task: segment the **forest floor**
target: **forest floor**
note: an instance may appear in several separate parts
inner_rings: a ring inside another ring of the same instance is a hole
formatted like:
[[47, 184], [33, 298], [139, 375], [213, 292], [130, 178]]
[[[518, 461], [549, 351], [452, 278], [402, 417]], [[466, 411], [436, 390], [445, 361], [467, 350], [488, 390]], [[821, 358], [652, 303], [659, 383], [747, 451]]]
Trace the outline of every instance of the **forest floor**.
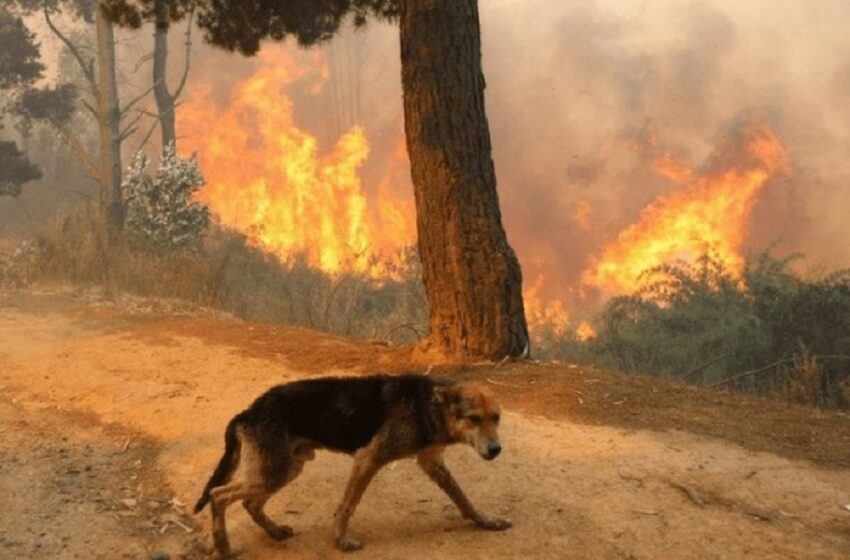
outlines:
[[[518, 363], [499, 366], [483, 364], [444, 372], [489, 383], [503, 402], [502, 455], [494, 462], [482, 462], [470, 448], [455, 447], [447, 453], [447, 464], [480, 510], [511, 519], [515, 527], [503, 533], [480, 532], [461, 519], [446, 497], [407, 459], [379, 472], [352, 520], [352, 532], [363, 540], [366, 548], [350, 557], [371, 559], [464, 558], [672, 559], [677, 558], [847, 558], [850, 547], [850, 419], [848, 415], [563, 364]], [[426, 364], [412, 363], [409, 350], [349, 340], [302, 329], [250, 323], [172, 302], [54, 289], [25, 292], [0, 292], [0, 558], [205, 558], [209, 547], [208, 510], [196, 517], [188, 513], [220, 456], [225, 423], [270, 385], [309, 376], [426, 369]], [[296, 529], [296, 537], [281, 543], [269, 540], [238, 506], [228, 511], [231, 542], [242, 558], [342, 558], [331, 544], [331, 516], [346, 482], [351, 459], [321, 451], [300, 477], [268, 503], [268, 514]]]

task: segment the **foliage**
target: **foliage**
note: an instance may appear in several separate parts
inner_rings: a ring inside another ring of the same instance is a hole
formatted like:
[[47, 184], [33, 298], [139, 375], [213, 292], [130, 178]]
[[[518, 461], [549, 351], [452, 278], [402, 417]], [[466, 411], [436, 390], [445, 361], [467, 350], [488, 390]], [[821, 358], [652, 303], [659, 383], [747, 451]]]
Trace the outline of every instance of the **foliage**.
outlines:
[[209, 209], [204, 205], [192, 200], [192, 196], [205, 184], [195, 159], [184, 159], [177, 156], [173, 145], [167, 147], [161, 156], [158, 169], [153, 177], [148, 174], [148, 158], [140, 151], [129, 170], [122, 186], [126, 194], [127, 206], [127, 229], [141, 247], [161, 251], [167, 251], [185, 247], [197, 247], [209, 223]]
[[[31, 87], [33, 83], [41, 77], [44, 67], [39, 60], [40, 54], [33, 34], [25, 26], [22, 19], [4, 7], [0, 9], [0, 45], [4, 45], [0, 52], [0, 91], [5, 91], [14, 100]], [[27, 159], [14, 141], [0, 139], [0, 196], [6, 195], [15, 196], [19, 195], [24, 184], [41, 176], [40, 170]], [[0, 105], [0, 121], [7, 108]], [[0, 131], [4, 127], [0, 124]]]
[[76, 87], [71, 84], [61, 84], [54, 87], [48, 86], [39, 89], [31, 88], [21, 93], [11, 110], [21, 119], [18, 128], [25, 134], [29, 134], [34, 121], [45, 121], [57, 127], [64, 125], [70, 120], [76, 110], [77, 94]]
[[558, 347], [559, 355], [628, 372], [638, 372], [761, 393], [782, 392], [790, 396], [808, 394], [810, 404], [845, 407], [849, 404], [845, 387], [850, 379], [850, 271], [840, 271], [821, 278], [803, 279], [791, 270], [790, 265], [796, 257], [780, 260], [766, 253], [749, 258], [740, 279], [709, 254], [692, 264], [682, 262], [656, 268], [648, 272], [648, 286], [636, 294], [614, 298], [607, 303], [597, 320], [598, 336], [584, 345], [567, 338]]
[[279, 41], [291, 36], [302, 46], [314, 45], [330, 39], [338, 30], [345, 19], [351, 17], [356, 26], [364, 24], [369, 16], [381, 19], [396, 18], [400, 12], [400, 0], [291, 0], [283, 3], [265, 0], [247, 0], [243, 2], [229, 2], [220, 0], [203, 3], [198, 18], [199, 25], [206, 31], [206, 39], [213, 44], [248, 55], [256, 54], [262, 39]]
[[0, 140], [0, 196], [4, 195], [19, 196], [23, 184], [41, 177], [41, 172], [38, 167], [32, 164], [18, 148], [15, 142]]
[[14, 15], [6, 8], [0, 8], [0, 45], [4, 46], [0, 52], [0, 90], [19, 90], [25, 88], [41, 77], [44, 67], [40, 60], [39, 46], [35, 43], [35, 35], [27, 29], [22, 19]]

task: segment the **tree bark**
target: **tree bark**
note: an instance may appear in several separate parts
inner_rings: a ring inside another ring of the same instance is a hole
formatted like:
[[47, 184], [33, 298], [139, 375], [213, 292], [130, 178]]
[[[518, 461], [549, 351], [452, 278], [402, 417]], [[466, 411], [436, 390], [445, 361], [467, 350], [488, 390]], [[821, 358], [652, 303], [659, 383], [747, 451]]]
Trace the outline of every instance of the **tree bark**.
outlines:
[[170, 25], [167, 0], [156, 0], [155, 7], [154, 53], [153, 68], [153, 89], [157, 107], [160, 126], [163, 151], [168, 146], [176, 143], [175, 110], [175, 99], [168, 89], [166, 76], [168, 52], [168, 30]]
[[423, 270], [423, 281], [430, 306], [430, 332], [424, 348], [449, 360], [500, 359], [505, 356], [518, 357], [528, 352], [529, 339], [523, 305], [521, 268], [502, 227], [483, 91], [485, 83], [481, 65], [480, 36], [477, 0], [403, 0], [400, 26], [405, 128], [417, 213], [418, 248]]
[[122, 190], [121, 136], [120, 125], [121, 116], [117, 88], [114, 33], [112, 23], [98, 6], [95, 18], [97, 41], [99, 132], [100, 140], [100, 160], [99, 164], [101, 191], [101, 206], [105, 210], [106, 224], [111, 234], [122, 231], [124, 220], [124, 206]]

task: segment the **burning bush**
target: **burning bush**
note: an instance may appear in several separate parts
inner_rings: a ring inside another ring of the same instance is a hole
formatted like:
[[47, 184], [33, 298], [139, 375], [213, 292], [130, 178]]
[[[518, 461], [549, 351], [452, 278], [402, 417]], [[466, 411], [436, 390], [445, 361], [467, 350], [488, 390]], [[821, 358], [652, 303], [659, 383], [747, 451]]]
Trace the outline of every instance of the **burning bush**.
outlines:
[[606, 304], [597, 321], [600, 328], [597, 337], [582, 344], [573, 338], [565, 339], [559, 347], [559, 353], [570, 358], [620, 370], [695, 381], [708, 386], [727, 387], [762, 393], [779, 392], [798, 400], [808, 394], [807, 402], [820, 406], [847, 408], [850, 403], [845, 387], [850, 379], [850, 271], [840, 271], [821, 278], [804, 279], [790, 269], [793, 258], [779, 260], [767, 253], [748, 258], [741, 276], [729, 270], [719, 259], [705, 255], [692, 264], [682, 262], [653, 268], [646, 273], [649, 280], [644, 288], [632, 295], [613, 298]]

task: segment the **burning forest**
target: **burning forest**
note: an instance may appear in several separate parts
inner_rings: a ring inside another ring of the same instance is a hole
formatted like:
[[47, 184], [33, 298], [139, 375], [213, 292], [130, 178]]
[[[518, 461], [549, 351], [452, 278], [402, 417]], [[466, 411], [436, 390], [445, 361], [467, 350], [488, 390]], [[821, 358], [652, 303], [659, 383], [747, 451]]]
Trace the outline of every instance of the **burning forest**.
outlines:
[[[837, 245], [827, 258], [821, 241], [839, 226], [830, 207], [808, 230], [802, 226], [823, 198], [810, 195], [827, 184], [817, 174], [822, 161], [836, 161], [833, 150], [800, 143], [799, 116], [729, 61], [732, 53], [756, 63], [764, 52], [741, 33], [757, 24], [751, 13], [726, 7], [667, 8], [655, 19], [629, 20], [630, 9], [584, 9], [568, 4], [560, 10], [546, 45], [516, 55], [558, 61], [544, 77], [528, 66], [504, 73], [499, 64], [509, 56], [493, 43], [512, 17], [527, 17], [520, 9], [502, 4], [484, 12], [484, 63], [493, 83], [488, 98], [496, 174], [469, 181], [499, 190], [490, 203], [466, 198], [463, 173], [425, 172], [454, 187], [442, 194], [413, 180], [431, 153], [409, 155], [415, 121], [406, 123], [401, 91], [392, 25], [374, 22], [363, 30], [343, 24], [333, 38], [306, 50], [288, 42], [237, 43], [248, 58], [209, 48], [198, 36], [232, 49], [224, 30], [212, 27], [213, 13], [187, 4], [170, 15], [174, 20], [166, 40], [183, 40], [184, 51], [154, 50], [154, 88], [125, 77], [114, 131], [122, 146], [105, 160], [89, 147], [98, 121], [73, 108], [76, 102], [97, 111], [109, 111], [107, 96], [87, 101], [62, 85], [77, 64], [68, 30], [83, 29], [89, 15], [71, 11], [39, 12], [24, 4], [11, 13], [25, 18], [7, 33], [31, 33], [30, 61], [8, 85], [8, 121], [27, 131], [33, 158], [53, 158], [39, 170], [23, 153], [8, 152], [24, 180], [65, 169], [69, 160], [105, 182], [98, 193], [90, 183], [71, 190], [83, 200], [36, 197], [33, 204], [54, 216], [45, 232], [26, 239], [11, 219], [3, 274], [7, 283], [30, 283], [40, 276], [68, 276], [73, 282], [122, 283], [121, 289], [189, 299], [247, 317], [324, 329], [358, 337], [388, 337], [391, 343], [412, 343], [449, 327], [453, 317], [468, 316], [479, 325], [515, 323], [516, 327], [485, 335], [508, 355], [530, 351], [544, 359], [578, 360], [642, 372], [659, 369], [651, 363], [624, 361], [610, 319], [624, 299], [675, 312], [668, 298], [690, 280], [705, 283], [706, 297], [719, 296], [727, 282], [745, 302], [754, 297], [751, 275], [771, 264], [779, 283], [817, 284], [840, 277], [811, 270], [839, 270], [848, 258]], [[484, 270], [507, 270], [499, 285], [519, 287], [519, 266], [523, 270], [521, 292], [491, 296], [466, 310], [435, 303], [442, 292], [481, 285]], [[145, 50], [134, 29], [158, 13], [134, 10], [132, 3], [112, 2], [113, 33], [123, 38], [118, 54], [128, 59]], [[87, 205], [85, 197], [118, 209], [129, 228], [125, 243], [99, 254], [114, 234], [98, 232], [97, 216], [73, 208]], [[473, 256], [484, 240], [514, 248], [519, 262], [475, 269]], [[461, 216], [475, 205], [500, 203], [494, 230], [472, 231]], [[674, 17], [716, 41], [714, 51], [684, 41], [664, 27]], [[583, 78], [607, 112], [591, 126], [586, 101], [568, 76]], [[149, 165], [117, 184], [113, 170], [141, 148]], [[702, 382], [717, 382], [741, 368], [729, 359], [702, 371]], [[543, 83], [558, 95], [512, 93], [512, 79]], [[515, 312], [510, 321], [475, 314], [503, 298]], [[836, 341], [800, 341], [814, 354], [843, 354]], [[441, 261], [461, 275], [442, 288], [426, 280], [443, 276], [431, 263]], [[776, 69], [766, 70], [789, 96], [799, 88]], [[447, 212], [435, 222], [422, 212], [430, 196]], [[174, 160], [153, 168], [164, 143], [175, 143]], [[178, 192], [192, 164], [200, 175], [192, 191]], [[677, 99], [659, 106], [652, 76]], [[664, 375], [683, 375], [700, 364], [663, 366]], [[60, 131], [66, 142], [47, 152], [50, 127]], [[779, 366], [766, 384], [777, 388], [789, 371]], [[816, 124], [807, 133], [835, 139], [836, 133]], [[97, 76], [81, 69], [92, 91], [102, 91]], [[834, 184], [849, 173], [845, 165], [836, 165]], [[444, 221], [446, 229], [428, 234], [428, 224]], [[180, 199], [198, 207], [193, 213], [179, 209]], [[159, 281], [151, 282], [136, 271], [148, 268]], [[460, 146], [456, 170], [470, 158]], [[469, 235], [468, 247], [445, 235]], [[743, 385], [764, 390], [761, 380], [749, 379]], [[798, 252], [808, 255], [809, 262], [785, 258]], [[572, 34], [575, 45], [563, 43], [559, 32]], [[743, 92], [738, 100], [726, 96], [731, 87]], [[780, 352], [789, 359], [799, 354], [799, 347]], [[170, 126], [156, 114], [173, 116]], [[712, 361], [707, 349], [697, 360]], [[472, 351], [462, 345], [449, 353]]]
[[578, 558], [844, 558], [850, 544], [850, 229], [845, 212], [850, 202], [849, 4], [840, 2], [678, 0], [375, 0], [210, 2], [205, 0], [5, 0], [0, 9], [0, 556], [12, 558], [225, 558], [317, 558], [367, 547], [368, 558], [561, 558], [566, 550]]

